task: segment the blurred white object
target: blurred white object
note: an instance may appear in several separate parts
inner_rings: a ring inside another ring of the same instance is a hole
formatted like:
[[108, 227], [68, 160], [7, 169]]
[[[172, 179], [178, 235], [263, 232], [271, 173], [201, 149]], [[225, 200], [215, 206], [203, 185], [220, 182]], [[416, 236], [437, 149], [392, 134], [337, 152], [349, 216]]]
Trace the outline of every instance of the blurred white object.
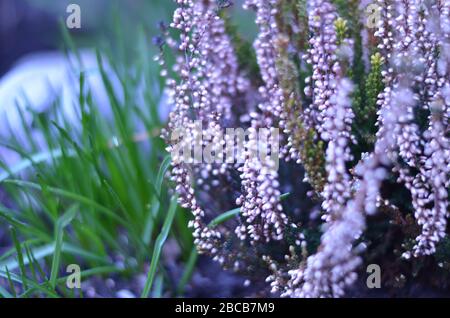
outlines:
[[[71, 129], [76, 129], [81, 126], [79, 112], [79, 75], [82, 70], [85, 76], [85, 89], [89, 90], [100, 114], [107, 119], [112, 119], [112, 113], [109, 98], [98, 66], [95, 52], [88, 50], [80, 50], [79, 55], [81, 60], [82, 69], [74, 53], [67, 56], [59, 52], [50, 52], [33, 54], [25, 57], [19, 61], [15, 67], [0, 80], [0, 142], [4, 143], [14, 137], [25, 146], [29, 144], [20, 114], [22, 112], [26, 126], [31, 130], [34, 139], [40, 147], [40, 151], [46, 150], [42, 133], [33, 123], [33, 112], [48, 114], [52, 108], [57, 105], [56, 113], [63, 115], [56, 118], [52, 115], [51, 119], [61, 124], [61, 116], [71, 124]], [[124, 98], [121, 83], [109, 65], [103, 60], [103, 67], [113, 87], [114, 92], [121, 104]], [[145, 91], [150, 90], [159, 95], [157, 87], [147, 87], [143, 80], [134, 93], [135, 104], [142, 108], [148, 107], [145, 103], [143, 95]], [[20, 158], [18, 154], [0, 145], [0, 155], [5, 163], [10, 166], [17, 162]], [[167, 94], [163, 93], [158, 106], [159, 118], [164, 121], [168, 117]], [[141, 124], [136, 124], [136, 133], [141, 133], [144, 128]]]
[[136, 297], [131, 291], [124, 289], [121, 290], [116, 293], [117, 298], [136, 298]]
[[[59, 98], [62, 106], [61, 112], [70, 120], [75, 120], [77, 111], [76, 107], [79, 91], [79, 70], [73, 70], [70, 66], [78, 64], [74, 55], [65, 56], [64, 54], [56, 52], [32, 54], [24, 58], [8, 73], [0, 81], [0, 127], [7, 127], [8, 123], [12, 128], [20, 127], [21, 122], [17, 107], [21, 108], [26, 116], [26, 121], [31, 120], [31, 114], [26, 111], [28, 107], [37, 112], [44, 112], [49, 110], [52, 104]], [[85, 71], [87, 84], [92, 92], [94, 99], [101, 108], [109, 104], [108, 99], [97, 65], [95, 53], [88, 51], [81, 51], [80, 55]], [[105, 67], [109, 77], [115, 87], [120, 87], [117, 78]], [[0, 128], [0, 136], [4, 137], [7, 132], [2, 128]], [[122, 91], [117, 88], [116, 93]]]
[[[40, 132], [33, 128], [33, 116], [31, 112], [44, 113], [50, 110], [57, 100], [58, 112], [76, 128], [80, 125], [78, 113], [79, 79], [80, 69], [75, 69], [79, 64], [74, 54], [68, 56], [58, 52], [48, 52], [29, 55], [20, 60], [15, 67], [0, 80], [0, 140], [5, 143], [14, 135], [22, 144], [27, 145], [24, 129], [19, 109], [21, 110], [25, 123], [31, 130], [37, 143], [42, 145], [42, 136]], [[108, 97], [97, 64], [95, 52], [85, 50], [80, 52], [80, 58], [82, 62], [86, 85], [92, 93], [93, 99], [98, 106], [101, 114], [107, 116], [111, 115]], [[122, 99], [119, 81], [108, 65], [103, 65], [119, 99]], [[20, 158], [15, 152], [1, 147], [0, 154], [8, 165], [13, 164]], [[51, 120], [59, 121], [56, 117]]]

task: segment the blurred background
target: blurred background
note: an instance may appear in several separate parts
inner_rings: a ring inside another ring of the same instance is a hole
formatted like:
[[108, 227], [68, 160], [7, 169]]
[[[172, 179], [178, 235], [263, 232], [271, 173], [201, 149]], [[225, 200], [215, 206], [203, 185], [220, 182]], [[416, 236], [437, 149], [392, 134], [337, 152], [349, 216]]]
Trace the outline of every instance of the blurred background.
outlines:
[[78, 1], [64, 0], [57, 1], [47, 0], [0, 0], [0, 75], [4, 74], [20, 57], [33, 52], [60, 49], [62, 45], [62, 39], [60, 29], [60, 23], [65, 21], [69, 14], [66, 11], [68, 5], [74, 3], [79, 5], [81, 9], [82, 26], [80, 30], [72, 31], [76, 43], [82, 46], [98, 45], [98, 40], [105, 41], [112, 40], [111, 36], [119, 27], [122, 32], [128, 34], [129, 45], [133, 40], [133, 32], [138, 24], [145, 27], [150, 39], [156, 28], [158, 20], [167, 20], [173, 7], [171, 1], [165, 0], [134, 0], [130, 1], [110, 0], [82, 0]]
[[[126, 35], [124, 46], [133, 51], [133, 44], [136, 37], [136, 27], [144, 27], [150, 41], [157, 32], [157, 26], [160, 21], [169, 21], [174, 7], [172, 0], [74, 0], [0, 0], [0, 77], [21, 57], [31, 52], [53, 50], [62, 48], [62, 40], [60, 27], [69, 15], [66, 11], [69, 4], [77, 4], [81, 7], [82, 26], [80, 30], [71, 30], [72, 35], [79, 46], [98, 46], [100, 42], [114, 41], [114, 34], [118, 31]], [[254, 23], [248, 23], [251, 19], [251, 13], [240, 10], [234, 10], [236, 20], [244, 35], [251, 36], [256, 30]], [[234, 1], [236, 8], [240, 8], [241, 0]]]
[[[109, 62], [105, 62], [105, 70], [119, 98], [123, 98], [117, 72], [144, 71], [135, 60], [139, 57], [149, 68], [158, 49], [152, 42], [154, 37], [158, 35], [158, 24], [163, 21], [169, 22], [173, 8], [173, 1], [159, 0], [135, 0], [131, 1], [111, 0], [81, 0], [76, 2], [68, 0], [55, 1], [49, 0], [0, 0], [0, 123], [3, 127], [0, 131], [0, 136], [4, 138], [15, 137], [22, 146], [30, 142], [25, 137], [23, 126], [34, 127], [29, 110], [42, 114], [48, 114], [50, 109], [60, 112], [76, 126], [76, 111], [73, 106], [79, 95], [78, 75], [81, 71], [85, 72], [87, 81], [100, 111], [108, 117], [112, 113], [108, 111], [110, 101], [97, 66], [97, 51], [106, 59], [116, 60], [113, 70]], [[81, 28], [68, 28], [66, 23], [72, 12], [68, 9], [70, 4], [77, 4], [80, 9]], [[9, 166], [20, 159], [16, 152], [9, 149], [0, 149], [0, 156]], [[33, 135], [40, 146], [44, 148], [39, 131]], [[151, 71], [154, 79], [157, 74], [156, 63]], [[145, 107], [142, 96], [139, 105]], [[140, 85], [141, 94], [144, 87]], [[167, 115], [167, 109], [163, 112]]]

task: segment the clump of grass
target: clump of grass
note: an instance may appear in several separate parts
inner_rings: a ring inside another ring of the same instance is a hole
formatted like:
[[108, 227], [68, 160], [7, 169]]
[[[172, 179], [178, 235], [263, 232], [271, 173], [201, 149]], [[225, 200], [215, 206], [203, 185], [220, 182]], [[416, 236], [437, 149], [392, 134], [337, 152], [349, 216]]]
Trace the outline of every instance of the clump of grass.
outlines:
[[[75, 125], [57, 111], [60, 107], [57, 100], [54, 109], [56, 113], [45, 115], [32, 113], [33, 121], [44, 135], [44, 148], [38, 146], [27, 127], [22, 127], [30, 144], [25, 146], [13, 138], [1, 141], [2, 145], [17, 152], [22, 159], [12, 167], [1, 162], [0, 186], [5, 198], [0, 204], [0, 231], [8, 231], [11, 239], [9, 246], [0, 252], [0, 297], [83, 297], [81, 290], [71, 290], [66, 287], [66, 266], [77, 263], [81, 268], [82, 282], [90, 276], [121, 277], [125, 279], [140, 273], [146, 273], [150, 264], [150, 274], [141, 296], [173, 295], [176, 291], [168, 282], [160, 257], [163, 244], [170, 235], [176, 240], [187, 259], [192, 248], [191, 236], [187, 226], [187, 216], [170, 198], [164, 176], [170, 162], [159, 136], [164, 123], [160, 120], [159, 109], [163, 86], [158, 76], [157, 66], [151, 62], [153, 49], [142, 27], [137, 34], [134, 52], [119, 51], [120, 59], [108, 50], [97, 53], [98, 69], [109, 98], [111, 120], [106, 119], [93, 97], [82, 65], [76, 65], [74, 71], [79, 77], [79, 97], [77, 105], [80, 125]], [[121, 99], [111, 82], [110, 75], [104, 68], [106, 61], [120, 81]], [[67, 35], [66, 42], [75, 52], [75, 46]], [[143, 106], [135, 101], [142, 92]], [[63, 120], [53, 121], [58, 116]], [[128, 65], [131, 58], [134, 65]]]

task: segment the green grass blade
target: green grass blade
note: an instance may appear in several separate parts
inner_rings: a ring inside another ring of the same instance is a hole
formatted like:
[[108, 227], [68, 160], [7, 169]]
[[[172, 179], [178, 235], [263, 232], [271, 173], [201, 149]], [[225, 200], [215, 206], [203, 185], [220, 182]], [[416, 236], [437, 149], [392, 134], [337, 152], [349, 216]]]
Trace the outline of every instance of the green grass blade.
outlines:
[[[142, 237], [145, 244], [149, 244], [152, 236], [153, 225], [154, 223], [154, 219], [160, 207], [160, 198], [157, 198], [153, 197], [151, 201], [151, 206], [148, 212], [145, 222], [144, 231]], [[164, 159], [160, 167], [156, 178], [155, 185], [155, 190], [158, 196], [159, 197], [160, 195], [165, 174], [170, 167], [171, 159], [170, 155], [167, 155]]]
[[5, 267], [6, 276], [9, 286], [9, 287], [13, 294], [13, 297], [16, 298], [17, 296], [17, 295], [13, 281], [10, 273], [8, 267]]
[[76, 215], [78, 210], [78, 205], [75, 205], [69, 209], [66, 213], [59, 218], [55, 226], [55, 241], [54, 245], [55, 245], [52, 263], [50, 278], [50, 284], [53, 289], [55, 289], [56, 285], [57, 278], [59, 270], [60, 261], [63, 242], [64, 230], [67, 225], [69, 225]]
[[[61, 149], [55, 149], [53, 150], [40, 152], [30, 156], [30, 158], [23, 159], [13, 166], [9, 167], [9, 171], [3, 171], [0, 175], [0, 182], [1, 182], [39, 163], [50, 161], [52, 159], [60, 158], [62, 155]], [[72, 156], [76, 154], [74, 150], [65, 155]]]
[[[102, 257], [84, 250], [72, 244], [66, 242], [63, 245], [61, 251], [68, 254], [72, 255], [76, 255], [86, 260], [86, 261], [99, 262], [105, 265], [110, 265], [109, 261]], [[24, 260], [24, 265], [28, 265], [30, 262], [40, 260], [52, 255], [55, 253], [55, 245], [53, 242], [37, 248], [31, 249], [30, 250], [35, 259], [31, 259], [27, 256]], [[14, 258], [10, 258], [0, 263], [0, 269], [7, 267], [11, 270], [17, 269], [19, 266], [18, 260]]]
[[25, 289], [27, 289], [26, 276], [26, 270], [23, 256], [22, 252], [22, 248], [17, 237], [17, 233], [15, 228], [14, 227], [10, 227], [11, 234], [14, 245], [16, 249], [17, 254], [17, 258], [20, 270], [21, 275], [22, 283]]
[[1, 286], [0, 287], [0, 296], [3, 298], [12, 298], [15, 297], [6, 290], [6, 289]]
[[[210, 222], [208, 226], [212, 228], [233, 218], [240, 214], [240, 208], [235, 208], [237, 209], [233, 209], [221, 214], [215, 218]], [[280, 196], [280, 201], [282, 201], [286, 199], [290, 194], [291, 193], [285, 193]]]
[[157, 175], [155, 183], [155, 188], [158, 194], [159, 195], [160, 195], [163, 181], [166, 173], [171, 163], [171, 156], [169, 155], [167, 155], [162, 162]]
[[[48, 187], [48, 191], [52, 193], [75, 201], [86, 205], [91, 207], [96, 210], [103, 213], [109, 217], [113, 219], [126, 227], [126, 222], [120, 217], [115, 213], [107, 208], [92, 200], [76, 193], [58, 188], [52, 187]], [[3, 181], [3, 183], [16, 185], [20, 187], [34, 189], [42, 192], [42, 187], [38, 184], [31, 182], [27, 181], [15, 180], [8, 179]]]
[[163, 292], [164, 280], [164, 279], [163, 275], [157, 275], [155, 281], [153, 290], [152, 294], [152, 298], [161, 298]]
[[[30, 271], [32, 276], [32, 278], [34, 281], [38, 281], [39, 280], [35, 269], [35, 261], [30, 261], [28, 265]], [[32, 253], [28, 245], [27, 244], [23, 244], [25, 249], [26, 255], [29, 260], [32, 260]]]
[[26, 228], [27, 226], [26, 224], [18, 220], [13, 216], [14, 212], [2, 206], [0, 206], [0, 218], [2, 218], [6, 220], [9, 224], [10, 225], [20, 228]]
[[[8, 279], [9, 281], [18, 283], [22, 285], [23, 286], [25, 286], [24, 282], [25, 283], [32, 288], [43, 293], [48, 297], [57, 298], [58, 296], [54, 291], [50, 290], [46, 287], [43, 286], [47, 286], [47, 282], [40, 284], [26, 278], [23, 281], [21, 277], [11, 273], [6, 269], [5, 271], [1, 270], [0, 271], [0, 277], [3, 277]], [[17, 295], [13, 296], [17, 298]]]
[[[82, 279], [85, 279], [92, 276], [97, 275], [103, 275], [115, 273], [120, 273], [122, 270], [114, 266], [101, 266], [103, 267], [98, 267], [82, 271], [80, 273]], [[35, 284], [27, 290], [21, 295], [21, 297], [29, 295], [36, 291], [46, 291], [48, 292], [46, 288], [45, 287], [45, 283], [41, 284]], [[64, 284], [67, 280], [68, 276], [64, 276], [57, 279], [57, 284]], [[58, 295], [54, 293], [53, 293], [52, 294], [54, 298]], [[1, 271], [0, 274], [1, 276]], [[81, 294], [81, 289], [80, 292]]]
[[153, 282], [159, 262], [162, 249], [165, 242], [167, 238], [172, 225], [175, 214], [177, 210], [177, 198], [173, 197], [170, 204], [169, 209], [161, 232], [158, 236], [154, 248], [148, 275], [144, 289], [141, 295], [142, 298], [147, 298], [153, 285]]

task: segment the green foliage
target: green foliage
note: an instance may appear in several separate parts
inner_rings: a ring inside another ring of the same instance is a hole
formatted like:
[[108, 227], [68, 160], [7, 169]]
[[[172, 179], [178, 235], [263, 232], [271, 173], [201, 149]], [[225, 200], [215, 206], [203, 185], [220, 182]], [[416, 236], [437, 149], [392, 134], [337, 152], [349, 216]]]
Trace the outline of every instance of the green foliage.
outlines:
[[337, 43], [340, 45], [348, 36], [348, 31], [347, 22], [345, 19], [339, 18], [335, 21], [335, 25], [337, 37]]
[[377, 104], [378, 96], [384, 88], [383, 79], [381, 72], [384, 61], [379, 53], [375, 53], [371, 58], [371, 69], [367, 77], [364, 88], [366, 98], [364, 103], [361, 99], [361, 95], [358, 96], [359, 100], [357, 99], [354, 104], [354, 110], [356, 117], [353, 127], [358, 141], [358, 153], [364, 152], [372, 150], [375, 139], [375, 135], [377, 128], [375, 124], [376, 122], [378, 105]]
[[302, 153], [302, 161], [310, 183], [314, 189], [316, 193], [321, 193], [325, 184], [326, 177], [325, 164], [325, 144], [322, 140], [318, 140], [315, 130], [311, 129], [307, 131], [303, 137], [304, 142], [303, 146], [304, 150]]
[[364, 108], [367, 102], [366, 100], [367, 96], [365, 67], [363, 57], [363, 47], [361, 31], [364, 27], [359, 19], [361, 15], [359, 7], [359, 1], [353, 0], [348, 1], [346, 0], [334, 0], [333, 2], [336, 4], [340, 17], [338, 21], [344, 18], [345, 24], [340, 26], [337, 26], [338, 36], [342, 40], [345, 36], [353, 41], [353, 60], [351, 66], [348, 70], [348, 76], [351, 77], [356, 86], [356, 88], [353, 99], [353, 103], [355, 112]]
[[[11, 247], [0, 254], [0, 296], [5, 297], [83, 297], [81, 291], [67, 290], [65, 268], [70, 264], [80, 264], [82, 281], [93, 275], [106, 278], [115, 275], [125, 280], [144, 271], [151, 262], [151, 276], [157, 278], [148, 281], [143, 295], [148, 296], [150, 291], [176, 294], [170, 286], [166, 274], [161, 267], [160, 253], [164, 240], [172, 235], [187, 252], [192, 249], [192, 240], [187, 225], [187, 218], [172, 204], [169, 224], [166, 217], [170, 198], [164, 176], [168, 167], [164, 144], [159, 137], [163, 125], [157, 113], [164, 84], [157, 77], [158, 69], [151, 61], [154, 50], [142, 28], [135, 32], [135, 43], [139, 44], [133, 52], [106, 46], [98, 55], [98, 70], [109, 98], [111, 119], [106, 118], [94, 99], [82, 65], [74, 65], [74, 73], [79, 76], [79, 128], [61, 114], [62, 119], [58, 124], [48, 119], [51, 115], [32, 114], [34, 122], [44, 134], [44, 149], [32, 145], [27, 148], [13, 139], [1, 141], [23, 158], [16, 164], [9, 167], [2, 163], [3, 170], [0, 180], [6, 199], [0, 206], [0, 232], [11, 226]], [[111, 75], [117, 76], [124, 98], [120, 99], [112, 83]], [[145, 107], [141, 107], [135, 102], [142, 91]], [[114, 73], [107, 72], [103, 66], [107, 61]], [[69, 46], [76, 50], [70, 38], [66, 35]], [[54, 109], [62, 108], [57, 100]], [[130, 57], [134, 65], [127, 65]], [[33, 137], [30, 133], [27, 138], [32, 141]]]
[[[292, 44], [298, 50], [302, 50], [306, 44], [307, 19], [304, 15], [305, 11], [298, 11], [306, 8], [302, 1], [296, 3], [293, 1], [286, 0], [279, 2], [279, 13], [276, 17], [278, 28], [284, 31], [276, 41], [276, 45], [278, 56], [276, 65], [281, 87], [285, 98], [286, 126], [290, 133], [290, 141], [294, 150], [298, 151], [304, 168], [307, 174], [311, 184], [317, 194], [321, 192], [325, 183], [326, 174], [325, 169], [325, 143], [318, 138], [317, 133], [314, 129], [305, 130], [302, 120], [302, 107], [301, 80], [304, 76], [298, 66], [297, 56], [289, 51]], [[293, 24], [303, 28], [303, 32], [293, 32]]]

